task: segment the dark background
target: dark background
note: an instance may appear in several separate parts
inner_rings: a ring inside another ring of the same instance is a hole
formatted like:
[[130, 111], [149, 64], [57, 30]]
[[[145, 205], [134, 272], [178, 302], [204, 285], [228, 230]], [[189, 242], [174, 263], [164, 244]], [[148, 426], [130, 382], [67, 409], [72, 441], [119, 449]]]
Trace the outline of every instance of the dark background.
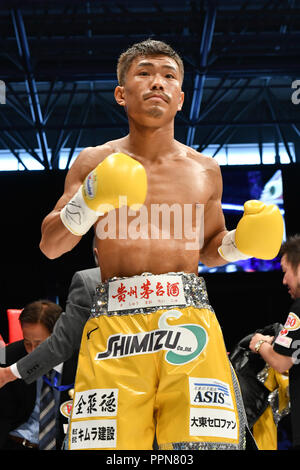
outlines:
[[[1, 202], [1, 244], [2, 248], [0, 278], [0, 332], [7, 341], [7, 331], [6, 308], [21, 308], [27, 303], [40, 298], [58, 299], [60, 304], [64, 307], [71, 279], [75, 271], [95, 266], [91, 248], [93, 235], [92, 229], [72, 251], [55, 260], [48, 260], [39, 249], [42, 220], [52, 209], [62, 193], [66, 171], [9, 172], [0, 173]], [[227, 348], [229, 351], [239, 339], [257, 329], [278, 321], [284, 323], [291, 300], [282, 284], [282, 271], [247, 273], [242, 272], [232, 273], [204, 274], [210, 300], [222, 328]], [[300, 164], [282, 165], [287, 236], [300, 232], [299, 201]], [[222, 167], [222, 173], [235, 169]]]

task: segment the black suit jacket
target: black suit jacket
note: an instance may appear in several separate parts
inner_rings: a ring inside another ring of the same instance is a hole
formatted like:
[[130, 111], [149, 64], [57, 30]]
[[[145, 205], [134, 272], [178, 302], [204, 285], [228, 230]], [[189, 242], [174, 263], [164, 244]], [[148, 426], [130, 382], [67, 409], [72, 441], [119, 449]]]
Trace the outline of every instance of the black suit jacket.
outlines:
[[[0, 449], [3, 449], [9, 433], [28, 420], [35, 406], [36, 394], [36, 382], [27, 385], [23, 380], [18, 379], [10, 382], [0, 389]], [[28, 354], [27, 353], [24, 346], [23, 340], [10, 344], [5, 348], [6, 358], [6, 362], [5, 366], [9, 366]], [[74, 384], [77, 365], [78, 351], [71, 358], [64, 363], [63, 368], [61, 385]], [[58, 421], [57, 449], [60, 449], [64, 438], [63, 424], [68, 424], [68, 419], [60, 411], [57, 417]], [[60, 404], [71, 400], [67, 390], [60, 393]]]

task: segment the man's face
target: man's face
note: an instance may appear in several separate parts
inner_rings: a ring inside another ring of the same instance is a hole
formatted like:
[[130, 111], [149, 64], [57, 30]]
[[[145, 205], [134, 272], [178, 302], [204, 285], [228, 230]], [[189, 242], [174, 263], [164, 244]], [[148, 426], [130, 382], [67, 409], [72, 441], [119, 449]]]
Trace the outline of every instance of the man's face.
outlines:
[[40, 323], [34, 323], [36, 324], [28, 323], [23, 323], [22, 328], [24, 340], [24, 346], [28, 354], [34, 350], [37, 346], [47, 339], [50, 335], [50, 333], [46, 327]]
[[283, 255], [281, 261], [281, 265], [284, 275], [283, 280], [283, 284], [287, 286], [288, 287], [288, 291], [290, 295], [293, 299], [298, 298], [300, 297], [300, 267], [299, 265], [296, 272], [295, 272], [292, 267], [290, 263], [286, 260], [286, 255]]
[[126, 80], [124, 86], [116, 88], [115, 96], [118, 103], [126, 108], [127, 113], [129, 117], [141, 124], [152, 125], [162, 125], [166, 122], [173, 120], [177, 112], [182, 109], [184, 95], [181, 89], [181, 84], [182, 78], [176, 61], [167, 56], [138, 56], [132, 63], [126, 75]]

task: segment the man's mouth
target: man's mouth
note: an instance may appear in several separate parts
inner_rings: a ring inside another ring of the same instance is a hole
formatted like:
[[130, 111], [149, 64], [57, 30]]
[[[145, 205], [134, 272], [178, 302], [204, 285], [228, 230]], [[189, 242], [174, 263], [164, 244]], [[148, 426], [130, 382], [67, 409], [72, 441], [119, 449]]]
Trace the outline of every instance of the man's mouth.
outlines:
[[165, 102], [168, 102], [169, 101], [167, 96], [166, 95], [158, 94], [152, 94], [150, 95], [146, 95], [144, 99], [147, 100], [151, 99], [156, 100], [161, 100]]

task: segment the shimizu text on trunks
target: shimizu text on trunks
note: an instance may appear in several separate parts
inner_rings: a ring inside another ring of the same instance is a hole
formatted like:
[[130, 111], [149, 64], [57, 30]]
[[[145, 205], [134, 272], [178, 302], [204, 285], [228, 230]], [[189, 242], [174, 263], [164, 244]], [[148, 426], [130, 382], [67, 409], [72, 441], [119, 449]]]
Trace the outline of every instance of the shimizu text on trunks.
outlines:
[[[204, 204], [183, 204], [175, 203], [171, 205], [165, 203], [161, 204], [151, 204], [150, 207], [143, 205], [136, 209], [135, 206], [128, 207], [127, 196], [119, 196], [119, 210], [115, 211], [113, 206], [99, 221], [96, 227], [96, 234], [99, 239], [126, 239], [135, 240], [139, 239], [148, 240], [168, 240], [172, 239], [185, 240], [185, 250], [200, 250], [203, 245], [204, 235]], [[105, 208], [107, 212], [107, 203]]]

